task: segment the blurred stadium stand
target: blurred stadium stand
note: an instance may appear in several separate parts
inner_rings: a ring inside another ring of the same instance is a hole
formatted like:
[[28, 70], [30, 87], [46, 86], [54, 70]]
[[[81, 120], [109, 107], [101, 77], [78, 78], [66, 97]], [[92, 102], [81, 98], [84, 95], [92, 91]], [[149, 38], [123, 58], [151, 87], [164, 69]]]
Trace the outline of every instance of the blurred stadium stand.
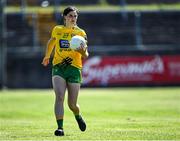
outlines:
[[[8, 58], [7, 71], [7, 81], [6, 81], [8, 88], [47, 88], [51, 86], [51, 77], [48, 76], [51, 76], [51, 70], [49, 65], [46, 69], [41, 65], [42, 58], [43, 57], [39, 55], [29, 56], [27, 53], [22, 56], [17, 56], [19, 55], [13, 56]], [[43, 85], [42, 83], [43, 81]]]
[[[106, 2], [108, 4], [114, 5], [118, 5], [120, 4], [122, 0], [64, 0], [59, 0], [59, 3], [63, 5], [73, 5], [71, 4], [76, 5], [94, 5], [102, 2]], [[180, 1], [178, 0], [123, 0], [125, 2], [128, 4], [170, 4], [177, 3]], [[53, 5], [55, 4], [54, 0], [26, 0], [28, 6], [40, 6], [43, 2], [47, 1], [49, 5]], [[7, 5], [10, 6], [17, 6], [21, 4], [21, 0], [7, 0]]]
[[[120, 12], [97, 12], [99, 13], [91, 12], [85, 12], [80, 15], [78, 22], [79, 26], [86, 30], [88, 36], [89, 44], [90, 46], [99, 45], [114, 45], [119, 46], [123, 45], [136, 46], [136, 36], [135, 32], [136, 28], [136, 21], [135, 12], [128, 12], [128, 19], [124, 20]], [[7, 14], [7, 32], [8, 38], [7, 36], [9, 42], [7, 42], [8, 47], [16, 47], [27, 46], [32, 47], [34, 42], [33, 39], [33, 29], [37, 34], [37, 38], [39, 39], [37, 44], [41, 46], [46, 46], [47, 40], [49, 39], [52, 28], [57, 24], [54, 14], [36, 14], [35, 19], [33, 17], [33, 15], [27, 14], [25, 18], [23, 14]], [[180, 21], [180, 12], [174, 11], [163, 12], [155, 11], [151, 11], [149, 12], [140, 12], [141, 36], [143, 45], [168, 45], [175, 46], [179, 47], [180, 41], [180, 27], [179, 29]], [[33, 25], [34, 19], [36, 21], [35, 25]]]
[[[168, 4], [177, 3], [180, 1], [178, 0], [122, 0], [124, 1], [128, 4]], [[107, 0], [108, 5], [109, 4], [116, 5], [120, 4], [120, 0]]]
[[[54, 26], [58, 24], [57, 23], [55, 19], [55, 15], [53, 14], [36, 14], [33, 16], [29, 15], [27, 18], [27, 21], [32, 27], [35, 26], [34, 29], [36, 33], [34, 33], [38, 36], [35, 38], [38, 38], [37, 43], [37, 45], [44, 46], [46, 45], [47, 41], [50, 37], [51, 31]], [[35, 24], [34, 22], [35, 19]]]
[[[90, 54], [91, 56], [98, 55], [127, 55], [160, 54], [180, 54], [180, 11], [143, 11], [139, 12], [135, 11], [127, 11], [125, 18], [122, 11], [110, 12], [96, 12], [92, 11], [90, 12], [81, 12], [78, 21], [78, 25], [84, 29], [88, 36], [88, 42]], [[50, 36], [52, 28], [62, 20], [62, 18], [59, 13], [57, 18], [57, 13], [30, 13], [26, 14], [22, 13], [8, 13], [6, 16], [7, 21], [6, 28], [6, 37], [7, 53], [7, 79], [5, 85], [9, 88], [47, 88], [51, 87], [51, 74], [50, 65], [46, 70], [41, 64], [42, 58], [45, 50], [46, 44]], [[140, 4], [163, 3], [175, 3], [180, 1], [178, 0], [154, 0], [150, 1], [146, 0], [145, 1], [137, 0], [126, 0], [126, 4]], [[100, 0], [90, 0], [92, 1], [77, 0], [74, 4], [88, 5], [89, 4], [96, 4], [100, 2]], [[38, 6], [44, 1], [27, 0], [27, 5]], [[22, 1], [20, 0], [8, 0], [7, 4], [11, 6], [14, 5], [20, 5]], [[107, 0], [106, 2], [110, 4], [120, 4], [120, 1], [116, 0]], [[72, 1], [61, 0], [61, 4], [71, 4]], [[54, 0], [48, 0], [50, 4], [54, 4]], [[2, 80], [0, 80], [0, 87], [2, 84]]]
[[79, 18], [79, 24], [82, 28], [86, 29], [86, 31], [88, 35], [89, 45], [133, 45], [135, 44], [134, 31], [134, 13], [128, 13], [128, 21], [123, 20], [122, 16], [120, 12], [101, 12], [95, 13], [89, 12], [91, 13], [81, 13], [81, 15]]
[[29, 25], [27, 19], [25, 19], [23, 14], [19, 13], [21, 14], [16, 14], [12, 13], [14, 14], [9, 14], [7, 17], [7, 41], [8, 39], [7, 46], [10, 47], [8, 46], [13, 47], [11, 46], [16, 47], [20, 47], [25, 46], [29, 47], [33, 46], [33, 30], [32, 26]]
[[4, 57], [3, 56], [3, 30], [2, 32], [3, 26], [3, 13], [2, 6], [2, 2], [0, 2], [0, 90], [2, 88], [3, 84], [3, 67], [4, 69], [3, 65], [3, 61], [2, 61]]
[[[89, 44], [92, 45], [135, 45], [135, 17], [135, 12], [129, 12], [128, 15], [128, 20], [123, 20], [121, 13], [113, 12], [104, 12], [100, 13], [87, 13], [81, 14], [79, 21], [79, 24], [87, 31], [89, 38]], [[173, 45], [179, 45], [180, 43], [179, 38], [180, 40], [180, 30], [179, 26], [180, 22], [180, 12], [160, 12], [156, 11], [158, 12], [141, 12], [141, 17], [140, 21], [143, 41], [144, 46], [145, 45], [155, 44], [162, 45], [160, 44]], [[93, 26], [93, 31], [92, 29]]]
[[[99, 3], [99, 0], [87, 0], [89, 1], [85, 0], [59, 0], [59, 3], [63, 5], [71, 5], [73, 2], [73, 5], [94, 5]], [[55, 1], [53, 0], [26, 0], [26, 4], [29, 6], [39, 6], [44, 2], [46, 2], [50, 5], [54, 5], [55, 3]], [[17, 6], [21, 4], [21, 0], [7, 0], [7, 5], [10, 6], [15, 6], [15, 5]]]
[[164, 45], [175, 45], [180, 46], [180, 40], [179, 42], [180, 36], [180, 16], [180, 12], [173, 12], [170, 11], [166, 12], [152, 12], [142, 13], [141, 19], [142, 23], [141, 22], [142, 28], [142, 30], [143, 44], [147, 45], [151, 44]]

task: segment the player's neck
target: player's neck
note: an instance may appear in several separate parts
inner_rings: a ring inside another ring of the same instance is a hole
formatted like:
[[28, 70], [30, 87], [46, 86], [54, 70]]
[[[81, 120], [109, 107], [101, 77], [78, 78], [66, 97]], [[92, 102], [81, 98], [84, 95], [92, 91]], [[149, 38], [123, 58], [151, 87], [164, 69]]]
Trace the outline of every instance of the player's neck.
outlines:
[[76, 26], [71, 24], [70, 24], [66, 24], [65, 27], [69, 29], [72, 29]]

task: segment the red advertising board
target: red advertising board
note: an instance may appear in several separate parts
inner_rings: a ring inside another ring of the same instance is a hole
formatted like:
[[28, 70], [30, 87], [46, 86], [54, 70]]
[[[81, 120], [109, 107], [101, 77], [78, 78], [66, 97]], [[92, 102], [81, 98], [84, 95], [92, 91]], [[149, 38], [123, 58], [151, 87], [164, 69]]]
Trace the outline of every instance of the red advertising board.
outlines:
[[155, 56], [151, 55], [153, 56], [111, 56], [101, 57], [97, 56], [89, 58], [90, 59], [85, 60], [83, 68], [83, 83], [84, 85], [95, 86], [101, 86], [122, 85], [137, 85], [142, 84], [140, 85], [147, 84], [161, 85], [168, 84], [180, 84], [180, 55], [167, 55], [161, 56], [157, 55]]

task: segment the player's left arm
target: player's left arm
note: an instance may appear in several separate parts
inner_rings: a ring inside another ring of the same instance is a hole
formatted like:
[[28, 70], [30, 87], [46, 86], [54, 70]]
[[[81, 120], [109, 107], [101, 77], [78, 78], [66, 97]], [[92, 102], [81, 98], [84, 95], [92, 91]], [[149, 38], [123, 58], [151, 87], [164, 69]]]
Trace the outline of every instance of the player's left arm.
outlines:
[[87, 44], [86, 47], [82, 47], [77, 51], [80, 53], [81, 53], [83, 59], [87, 58], [89, 56]]
[[84, 55], [82, 55], [83, 58], [87, 58], [89, 56], [87, 43], [88, 43], [87, 39], [87, 35], [85, 33], [85, 37], [84, 37], [86, 41], [86, 44], [84, 48], [85, 50]]
[[87, 40], [87, 36], [85, 32], [83, 30], [81, 33], [81, 37], [82, 36], [85, 38], [86, 42], [85, 46], [81, 46], [77, 51], [81, 54], [83, 59], [87, 58], [89, 56], [87, 43], [88, 41]]
[[87, 43], [84, 47], [83, 45], [78, 48], [78, 50], [75, 50], [81, 54], [83, 59], [87, 58], [89, 56], [88, 49], [88, 48]]

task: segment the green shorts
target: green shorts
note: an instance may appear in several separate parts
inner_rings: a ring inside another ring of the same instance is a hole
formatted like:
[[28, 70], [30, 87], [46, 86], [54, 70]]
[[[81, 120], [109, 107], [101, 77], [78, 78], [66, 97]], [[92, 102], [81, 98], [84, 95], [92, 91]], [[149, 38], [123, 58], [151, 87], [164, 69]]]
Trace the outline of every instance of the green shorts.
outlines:
[[57, 75], [62, 77], [63, 78], [68, 82], [73, 83], [81, 83], [82, 81], [81, 69], [75, 67], [70, 65], [66, 67], [62, 67], [61, 65], [57, 64], [58, 65], [54, 65], [52, 69], [52, 76], [53, 76]]

